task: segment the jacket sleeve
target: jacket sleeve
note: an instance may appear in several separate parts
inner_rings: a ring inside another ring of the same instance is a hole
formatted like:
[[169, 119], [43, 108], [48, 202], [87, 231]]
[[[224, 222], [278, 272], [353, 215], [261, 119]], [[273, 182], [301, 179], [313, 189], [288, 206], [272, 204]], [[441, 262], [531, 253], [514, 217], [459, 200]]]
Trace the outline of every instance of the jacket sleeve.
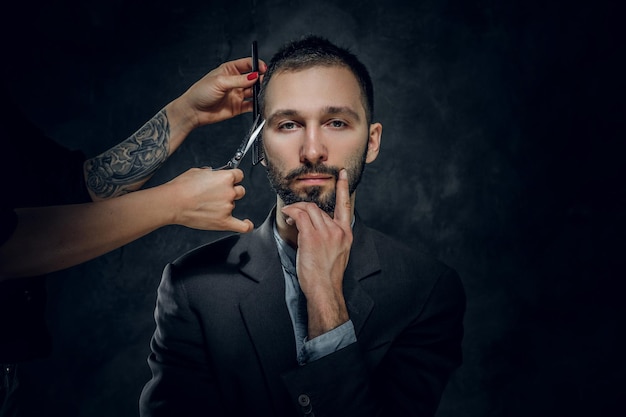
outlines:
[[[453, 370], [462, 364], [461, 344], [463, 333], [463, 317], [465, 309], [465, 294], [458, 275], [452, 269], [446, 269], [437, 279], [426, 302], [416, 316], [393, 340], [365, 352], [358, 342], [328, 356], [295, 369], [283, 375], [283, 379], [293, 401], [305, 416], [313, 412], [316, 417], [345, 416], [425, 417], [434, 415], [446, 384]], [[381, 359], [372, 359], [378, 355]]]
[[140, 413], [141, 417], [180, 416], [206, 416], [207, 410], [211, 410], [211, 415], [217, 417], [226, 415], [221, 404], [203, 345], [203, 339], [199, 323], [190, 306], [184, 285], [175, 275], [176, 267], [169, 263], [165, 268], [158, 292], [155, 313], [156, 328], [150, 344], [151, 352], [148, 358], [148, 363], [152, 373], [152, 378], [145, 386], [140, 398]]

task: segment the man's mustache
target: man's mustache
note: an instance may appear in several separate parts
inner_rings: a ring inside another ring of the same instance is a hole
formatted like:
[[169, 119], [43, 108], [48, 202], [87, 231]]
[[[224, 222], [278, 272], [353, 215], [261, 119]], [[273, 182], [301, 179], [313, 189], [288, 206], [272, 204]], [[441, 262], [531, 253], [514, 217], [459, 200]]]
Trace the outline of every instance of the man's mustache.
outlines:
[[337, 181], [340, 169], [337, 167], [320, 164], [308, 165], [304, 165], [296, 169], [291, 171], [285, 178], [287, 181], [291, 181], [299, 177], [304, 175], [315, 174], [323, 174], [332, 175]]

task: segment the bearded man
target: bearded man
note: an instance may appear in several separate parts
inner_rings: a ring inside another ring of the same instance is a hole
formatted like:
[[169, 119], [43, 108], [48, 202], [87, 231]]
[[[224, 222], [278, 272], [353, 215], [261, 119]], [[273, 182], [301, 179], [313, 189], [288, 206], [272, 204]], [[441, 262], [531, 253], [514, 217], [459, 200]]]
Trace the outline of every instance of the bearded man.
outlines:
[[140, 401], [141, 416], [156, 416], [433, 416], [451, 372], [461, 364], [465, 294], [457, 272], [427, 255], [419, 253], [365, 225], [354, 212], [356, 189], [366, 164], [373, 162], [379, 153], [383, 125], [373, 122], [373, 87], [367, 68], [350, 52], [320, 37], [310, 36], [285, 45], [272, 57], [261, 88], [260, 109], [266, 121], [263, 133], [264, 164], [278, 201], [262, 226], [250, 233], [230, 236], [191, 251], [166, 266], [159, 289], [155, 313], [156, 327], [148, 360], [153, 376], [144, 388]]

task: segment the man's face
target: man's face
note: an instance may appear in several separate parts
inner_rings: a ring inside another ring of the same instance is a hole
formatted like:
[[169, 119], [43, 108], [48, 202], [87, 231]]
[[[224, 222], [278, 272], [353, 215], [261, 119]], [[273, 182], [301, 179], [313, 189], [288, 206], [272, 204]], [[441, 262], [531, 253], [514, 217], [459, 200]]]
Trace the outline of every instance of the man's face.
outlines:
[[358, 184], [365, 164], [374, 160], [378, 153], [382, 125], [376, 124], [368, 125], [359, 86], [355, 77], [348, 69], [341, 67], [324, 67], [320, 66], [302, 70], [276, 73], [267, 87], [265, 98], [265, 116], [267, 121], [263, 133], [263, 141], [265, 148], [265, 160], [271, 185], [285, 205], [301, 201], [315, 202], [320, 208], [333, 215], [335, 202], [335, 185], [340, 169], [347, 168], [351, 194]]

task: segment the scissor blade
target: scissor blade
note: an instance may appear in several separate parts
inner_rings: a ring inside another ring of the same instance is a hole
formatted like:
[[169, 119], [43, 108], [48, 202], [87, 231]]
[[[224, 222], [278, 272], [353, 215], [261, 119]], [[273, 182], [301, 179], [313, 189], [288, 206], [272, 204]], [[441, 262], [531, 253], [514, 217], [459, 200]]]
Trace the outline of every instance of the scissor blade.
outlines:
[[243, 154], [242, 158], [243, 158], [250, 148], [260, 133], [265, 123], [264, 119], [256, 128], [252, 133], [244, 149], [243, 150]]
[[235, 154], [225, 165], [218, 168], [214, 168], [215, 171], [220, 170], [237, 168], [241, 162], [245, 155], [251, 147], [260, 133], [265, 123], [264, 119], [257, 127], [256, 123], [258, 122], [259, 115], [257, 118], [251, 129], [251, 132], [248, 137], [244, 139], [240, 146], [237, 150]]

